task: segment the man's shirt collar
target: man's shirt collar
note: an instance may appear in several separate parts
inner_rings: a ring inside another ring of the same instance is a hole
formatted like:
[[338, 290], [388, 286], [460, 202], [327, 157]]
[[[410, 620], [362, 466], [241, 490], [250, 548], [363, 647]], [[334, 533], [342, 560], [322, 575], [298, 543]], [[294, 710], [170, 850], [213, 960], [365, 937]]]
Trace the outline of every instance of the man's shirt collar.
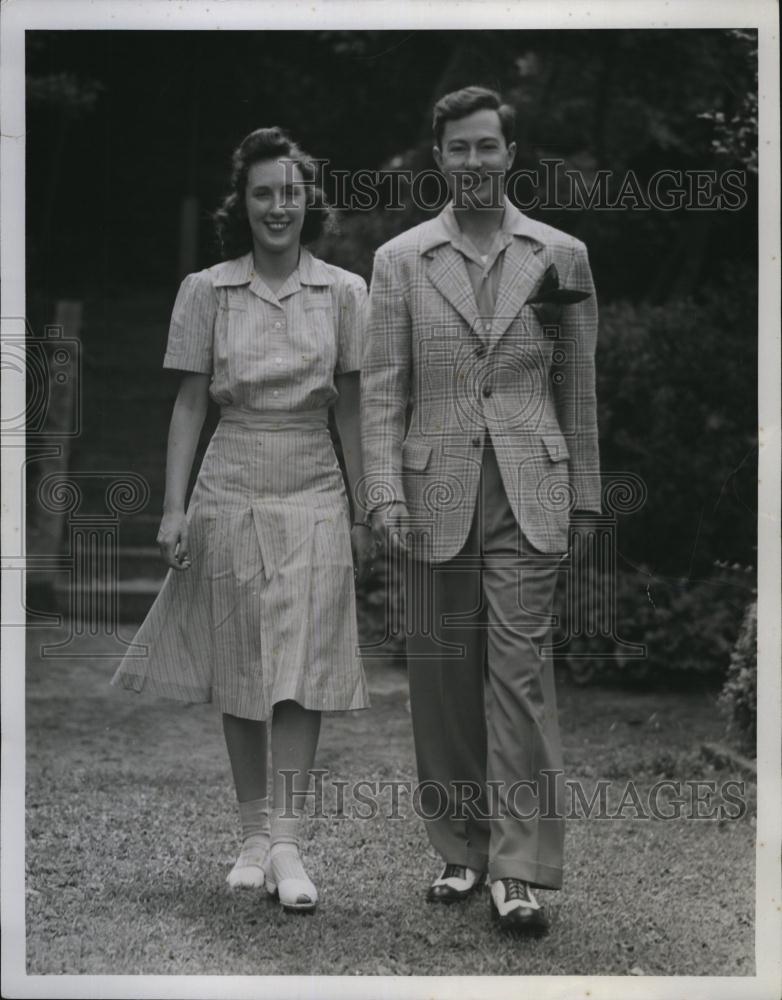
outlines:
[[[463, 252], [471, 245], [469, 241], [465, 244], [463, 234], [456, 219], [452, 203], [449, 203], [438, 216], [433, 219], [420, 245], [420, 253], [423, 254], [445, 243], [450, 243], [457, 249]], [[507, 246], [513, 236], [526, 238], [540, 244], [542, 240], [535, 234], [536, 224], [525, 216], [505, 197], [505, 208], [498, 233], [502, 241], [502, 245]]]

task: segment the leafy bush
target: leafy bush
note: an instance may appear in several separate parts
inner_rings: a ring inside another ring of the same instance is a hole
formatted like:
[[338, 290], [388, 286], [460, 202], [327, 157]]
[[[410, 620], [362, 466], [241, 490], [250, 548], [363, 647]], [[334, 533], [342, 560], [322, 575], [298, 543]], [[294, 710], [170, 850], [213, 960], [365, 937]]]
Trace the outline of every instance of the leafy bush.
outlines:
[[[719, 676], [724, 671], [738, 635], [744, 608], [754, 580], [752, 568], [719, 566], [709, 578], [694, 580], [664, 580], [644, 571], [618, 573], [614, 582], [615, 616], [611, 615], [601, 594], [610, 593], [606, 578], [594, 579], [589, 587], [581, 587], [568, 603], [566, 588], [561, 588], [557, 602], [559, 655], [567, 664], [574, 679], [579, 682], [622, 678], [634, 681], [670, 680], [673, 675]], [[614, 620], [614, 628], [589, 628], [596, 622]]]
[[728, 719], [727, 734], [745, 752], [756, 756], [757, 665], [757, 602], [753, 601], [747, 607], [739, 635], [731, 654], [727, 677], [719, 699], [720, 705]]
[[614, 303], [601, 310], [597, 371], [601, 460], [604, 473], [632, 472], [644, 479], [648, 495], [642, 510], [620, 518], [619, 537], [621, 553], [634, 562], [653, 566], [656, 573], [679, 576], [703, 575], [719, 557], [744, 564], [755, 562], [757, 461], [757, 333], [754, 283], [748, 279], [706, 293], [702, 301], [687, 298], [662, 305]]

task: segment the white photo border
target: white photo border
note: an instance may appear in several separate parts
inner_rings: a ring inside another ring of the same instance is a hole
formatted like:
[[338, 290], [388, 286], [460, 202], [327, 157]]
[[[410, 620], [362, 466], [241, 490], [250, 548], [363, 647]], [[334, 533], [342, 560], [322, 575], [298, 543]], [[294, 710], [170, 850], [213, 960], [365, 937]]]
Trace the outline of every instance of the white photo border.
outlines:
[[[352, 29], [598, 29], [757, 28], [759, 45], [759, 203], [762, 207], [759, 236], [759, 438], [758, 593], [759, 640], [757, 877], [756, 886], [756, 976], [741, 977], [635, 977], [577, 976], [535, 977], [370, 977], [324, 977], [30, 976], [25, 969], [24, 800], [25, 772], [24, 627], [18, 574], [4, 571], [23, 555], [23, 448], [2, 446], [2, 930], [2, 995], [12, 997], [357, 997], [504, 997], [518, 997], [521, 991], [535, 997], [635, 998], [685, 996], [690, 1000], [779, 997], [782, 991], [782, 900], [779, 853], [782, 840], [782, 778], [780, 774], [780, 580], [780, 266], [779, 25], [777, 5], [771, 0], [690, 0], [683, 2], [620, 0], [517, 0], [513, 4], [464, 0], [394, 3], [383, 0], [307, 0], [210, 0], [7, 0], [0, 12], [0, 62], [2, 66], [0, 192], [3, 339], [8, 335], [5, 317], [25, 317], [25, 106], [25, 29], [165, 30]], [[2, 417], [24, 412], [24, 384], [6, 379], [3, 368]]]

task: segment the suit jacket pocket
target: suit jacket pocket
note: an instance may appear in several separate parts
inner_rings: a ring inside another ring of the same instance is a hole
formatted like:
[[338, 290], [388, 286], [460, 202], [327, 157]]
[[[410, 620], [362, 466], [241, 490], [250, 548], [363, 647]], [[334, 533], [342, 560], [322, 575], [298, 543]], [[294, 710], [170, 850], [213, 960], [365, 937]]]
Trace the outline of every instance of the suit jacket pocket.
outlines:
[[421, 471], [425, 470], [429, 462], [432, 450], [432, 446], [428, 444], [415, 442], [404, 442], [402, 446], [402, 468], [417, 471]]
[[541, 436], [551, 461], [555, 462], [567, 460], [570, 456], [567, 444], [563, 436], [557, 432], [552, 434], [545, 434]]

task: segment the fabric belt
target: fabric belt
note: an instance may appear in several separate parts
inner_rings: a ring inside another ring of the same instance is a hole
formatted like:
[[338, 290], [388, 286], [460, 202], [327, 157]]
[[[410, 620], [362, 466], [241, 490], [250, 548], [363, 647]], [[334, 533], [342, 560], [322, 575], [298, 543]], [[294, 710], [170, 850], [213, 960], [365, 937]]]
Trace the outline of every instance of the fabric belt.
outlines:
[[221, 421], [237, 425], [250, 430], [258, 429], [281, 430], [323, 429], [328, 427], [328, 407], [303, 411], [261, 411], [232, 406], [223, 406], [221, 410]]

